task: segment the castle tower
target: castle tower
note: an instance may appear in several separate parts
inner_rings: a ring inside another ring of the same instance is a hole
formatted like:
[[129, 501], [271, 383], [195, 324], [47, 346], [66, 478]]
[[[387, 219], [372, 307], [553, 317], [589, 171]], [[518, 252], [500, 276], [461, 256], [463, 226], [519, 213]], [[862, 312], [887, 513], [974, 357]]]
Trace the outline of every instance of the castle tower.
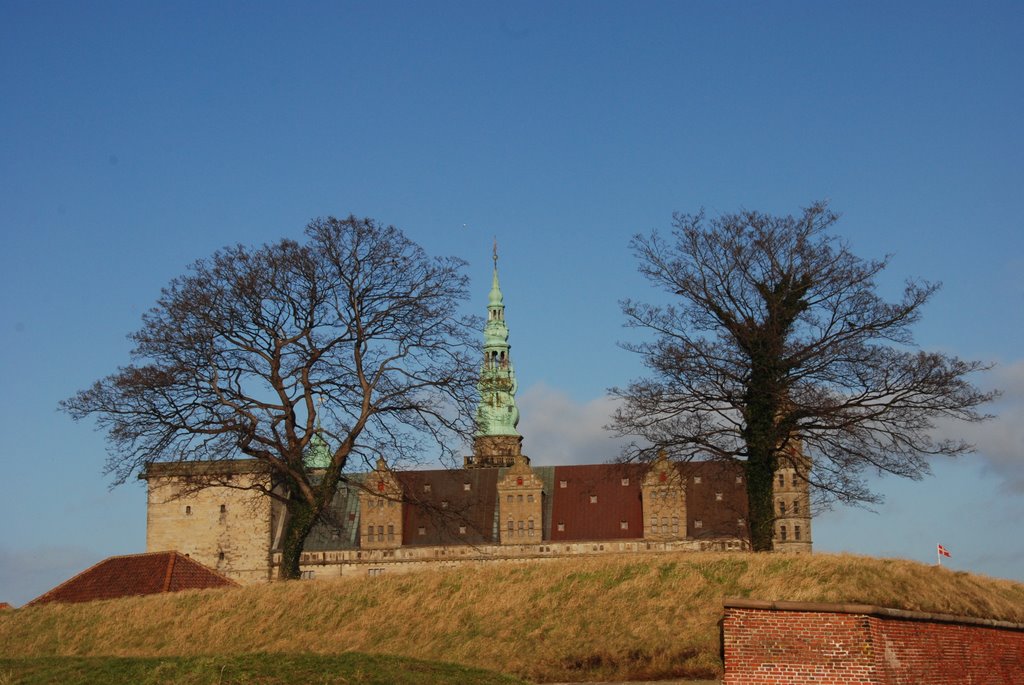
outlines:
[[800, 445], [796, 443], [787, 448], [785, 456], [780, 459], [775, 472], [774, 495], [775, 503], [774, 550], [784, 552], [812, 552], [811, 518], [809, 488], [810, 460], [803, 455]]
[[474, 455], [465, 459], [465, 467], [513, 466], [521, 458], [527, 465], [530, 460], [521, 453], [522, 436], [516, 430], [519, 419], [519, 412], [514, 399], [517, 388], [516, 378], [510, 356], [509, 332], [505, 320], [503, 297], [499, 284], [497, 264], [498, 258], [496, 241], [493, 256], [494, 263], [492, 283], [487, 310], [487, 321], [484, 329], [483, 360], [478, 386], [480, 400], [477, 411], [477, 429], [474, 439]]

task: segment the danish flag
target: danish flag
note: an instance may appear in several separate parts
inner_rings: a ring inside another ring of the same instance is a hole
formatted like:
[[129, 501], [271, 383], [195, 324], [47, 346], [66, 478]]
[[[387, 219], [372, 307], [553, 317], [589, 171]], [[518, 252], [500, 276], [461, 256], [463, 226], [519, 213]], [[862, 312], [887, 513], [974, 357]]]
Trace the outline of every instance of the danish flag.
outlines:
[[937, 547], [938, 555], [951, 558], [950, 552], [943, 546], [940, 543]]

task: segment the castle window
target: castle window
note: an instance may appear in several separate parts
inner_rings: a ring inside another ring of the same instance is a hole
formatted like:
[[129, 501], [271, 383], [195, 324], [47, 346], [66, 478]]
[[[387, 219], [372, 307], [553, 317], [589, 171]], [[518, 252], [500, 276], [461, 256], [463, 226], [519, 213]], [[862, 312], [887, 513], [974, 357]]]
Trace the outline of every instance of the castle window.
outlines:
[[534, 495], [532, 494], [528, 494], [527, 497], [527, 502], [532, 503], [534, 502]]
[[742, 476], [737, 475], [739, 476], [736, 476], [735, 481], [738, 484], [743, 483]]
[[191, 516], [192, 514], [192, 509], [190, 505], [185, 506], [185, 515], [187, 516]]
[[226, 504], [221, 504], [220, 507], [220, 513], [222, 514], [226, 513]]
[[559, 487], [562, 488], [567, 488], [567, 481], [565, 480], [560, 480]]
[[780, 500], [778, 504], [779, 504], [779, 511], [780, 515], [786, 515], [786, 506], [785, 501]]
[[719, 492], [715, 494], [715, 500], [718, 501], [722, 501], [723, 499], [723, 493]]
[[658, 523], [658, 519], [656, 516], [652, 516], [650, 520], [650, 526], [652, 530], [656, 530], [657, 528]]
[[780, 473], [778, 477], [780, 487], [784, 487], [785, 485], [785, 481], [784, 474]]
[[794, 489], [797, 485], [797, 476], [795, 472], [791, 475], [791, 484]]
[[620, 530], [628, 530], [628, 521], [624, 520], [620, 520]]
[[786, 541], [787, 539], [787, 533], [786, 526], [782, 525], [784, 526], [780, 526], [780, 537], [782, 541]]
[[372, 542], [374, 532], [374, 528], [373, 525], [368, 525], [367, 530], [368, 540]]
[[471, 489], [471, 483], [469, 482], [464, 482], [463, 486], [463, 490], [466, 491], [470, 491]]
[[418, 535], [423, 536], [425, 536], [426, 532], [425, 528], [424, 526], [420, 526], [419, 528], [418, 526]]
[[377, 539], [380, 543], [384, 541], [384, 530], [383, 526], [378, 526], [377, 529]]
[[219, 551], [218, 556], [218, 561], [221, 562], [225, 560], [225, 554], [223, 551]]
[[624, 486], [628, 486], [629, 484], [629, 478], [627, 477], [621, 479], [621, 485]]
[[702, 480], [701, 476], [694, 476], [694, 480], [693, 478], [695, 484], [699, 484], [703, 481]]
[[528, 520], [528, 531], [529, 536], [533, 536], [535, 528], [534, 527], [534, 521], [532, 517]]
[[662, 521], [661, 528], [661, 532], [666, 535], [669, 531], [668, 519], [666, 518]]
[[387, 525], [387, 538], [389, 542], [394, 542], [394, 525]]
[[431, 484], [428, 483], [423, 485], [423, 492], [425, 493], [429, 493], [432, 491]]
[[518, 486], [522, 486], [524, 482], [523, 478], [521, 477], [517, 477], [516, 481], [516, 485]]
[[462, 535], [466, 534], [466, 526], [462, 525], [464, 526], [459, 526], [459, 534]]
[[795, 526], [794, 529], [794, 539], [796, 540], [800, 540], [801, 538], [801, 530], [800, 526]]
[[800, 507], [799, 500], [794, 500], [793, 503], [793, 513], [795, 514], [799, 514], [800, 512]]
[[558, 522], [557, 526], [557, 530], [560, 532], [564, 532], [565, 530], [565, 523], [563, 522]]
[[518, 503], [522, 503], [523, 501], [523, 496], [524, 495], [521, 494], [517, 495], [517, 501]]
[[519, 519], [518, 524], [518, 529], [521, 534], [524, 529], [524, 521]]
[[509, 533], [513, 532], [514, 530], [514, 521], [510, 518], [507, 523], [507, 529]]
[[702, 528], [703, 526], [702, 520], [695, 520], [694, 523], [694, 528]]
[[384, 482], [381, 479], [377, 484], [377, 488], [379, 492], [384, 492], [386, 487]]
[[507, 494], [507, 503], [511, 504], [513, 501], [513, 495], [509, 494], [508, 496]]
[[598, 500], [597, 495], [590, 495], [589, 499], [591, 504], [596, 504]]

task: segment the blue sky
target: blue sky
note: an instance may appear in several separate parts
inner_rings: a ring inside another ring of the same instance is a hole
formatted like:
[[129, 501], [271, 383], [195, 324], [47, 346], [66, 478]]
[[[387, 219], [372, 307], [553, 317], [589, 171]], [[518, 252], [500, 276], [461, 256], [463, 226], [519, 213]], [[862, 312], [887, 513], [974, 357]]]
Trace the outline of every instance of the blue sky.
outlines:
[[933, 561], [936, 542], [952, 549], [951, 567], [1024, 581], [1024, 544], [1017, 528], [1024, 517], [1024, 227], [1018, 207], [1024, 182], [1023, 6], [1018, 3], [867, 2], [547, 3], [42, 3], [1, 1], [0, 6], [0, 280], [2, 367], [0, 402], [0, 458], [6, 485], [0, 508], [7, 527], [0, 544], [0, 600], [21, 604], [102, 557], [145, 550], [145, 494], [140, 482], [109, 490], [103, 436], [55, 411], [57, 402], [128, 361], [129, 334], [165, 284], [193, 261], [224, 245], [298, 237], [309, 218], [326, 214], [371, 216], [400, 227], [431, 252], [469, 259], [478, 314], [486, 307], [491, 237], [498, 236], [526, 448], [536, 463], [599, 462], [614, 457], [615, 444], [600, 431], [610, 408], [604, 391], [641, 373], [640, 362], [615, 344], [635, 334], [622, 328], [618, 299], [659, 297], [640, 277], [627, 246], [632, 233], [669, 228], [672, 211], [756, 209], [787, 214], [824, 197], [844, 216], [836, 229], [864, 257], [894, 256], [880, 289], [894, 297], [907, 276], [944, 282], [916, 332], [921, 346], [998, 364], [977, 382], [1005, 390], [990, 425], [942, 428], [977, 442], [978, 454], [935, 466], [935, 476], [920, 483], [882, 479], [876, 486], [889, 500], [875, 512], [839, 508], [815, 520], [815, 548]]

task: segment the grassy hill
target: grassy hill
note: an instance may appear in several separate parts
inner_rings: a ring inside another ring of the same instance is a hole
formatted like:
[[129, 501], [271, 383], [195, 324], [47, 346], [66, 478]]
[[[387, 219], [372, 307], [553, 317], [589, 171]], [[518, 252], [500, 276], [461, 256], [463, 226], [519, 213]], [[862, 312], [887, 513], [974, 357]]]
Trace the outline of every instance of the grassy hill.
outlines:
[[483, 567], [368, 578], [307, 581], [69, 605], [50, 605], [0, 613], [0, 642], [7, 657], [72, 656], [225, 656], [265, 652], [335, 654], [352, 651], [393, 655], [493, 669], [539, 681], [666, 677], [717, 677], [721, 672], [718, 625], [724, 597], [776, 600], [866, 603], [912, 610], [995, 618], [1024, 623], [1024, 585], [900, 560], [816, 554], [811, 556], [679, 553], [557, 560], [529, 564], [497, 563]]

